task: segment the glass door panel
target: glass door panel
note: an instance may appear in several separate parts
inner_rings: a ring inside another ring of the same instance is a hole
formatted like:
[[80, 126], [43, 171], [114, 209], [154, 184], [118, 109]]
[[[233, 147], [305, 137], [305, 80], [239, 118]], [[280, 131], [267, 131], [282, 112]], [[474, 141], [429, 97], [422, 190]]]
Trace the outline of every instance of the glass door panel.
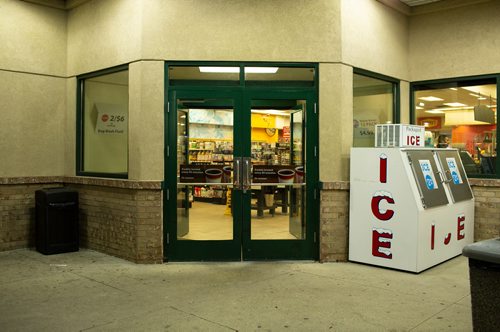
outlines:
[[252, 166], [251, 189], [251, 223], [250, 228], [251, 240], [290, 240], [305, 239], [306, 217], [304, 212], [305, 208], [306, 180], [304, 147], [305, 129], [304, 123], [307, 103], [303, 100], [251, 100], [251, 160]]
[[234, 235], [233, 228], [233, 219], [229, 202], [232, 190], [233, 136], [233, 128], [234, 104], [232, 100], [216, 99], [177, 99], [177, 192], [177, 240], [232, 240]]

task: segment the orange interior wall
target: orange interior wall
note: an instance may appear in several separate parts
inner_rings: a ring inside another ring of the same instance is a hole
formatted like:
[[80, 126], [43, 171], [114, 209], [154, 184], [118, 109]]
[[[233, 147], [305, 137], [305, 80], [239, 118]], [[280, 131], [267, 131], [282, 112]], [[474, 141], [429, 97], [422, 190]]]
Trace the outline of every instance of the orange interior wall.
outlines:
[[496, 129], [496, 125], [467, 125], [465, 126], [457, 126], [452, 129], [452, 143], [464, 143], [466, 144], [465, 148], [469, 153], [473, 154], [475, 153], [474, 148], [474, 140], [477, 135], [482, 139], [482, 134], [486, 131], [491, 131]]

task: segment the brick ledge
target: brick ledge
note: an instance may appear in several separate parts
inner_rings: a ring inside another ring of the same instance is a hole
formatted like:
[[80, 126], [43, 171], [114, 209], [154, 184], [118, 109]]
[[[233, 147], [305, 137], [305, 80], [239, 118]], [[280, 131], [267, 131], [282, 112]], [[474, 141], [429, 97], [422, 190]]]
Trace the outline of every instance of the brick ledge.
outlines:
[[118, 179], [100, 178], [91, 177], [47, 176], [39, 176], [35, 177], [0, 177], [0, 185], [14, 185], [37, 184], [78, 184], [111, 187], [129, 189], [148, 190], [160, 190], [161, 188], [162, 181], [142, 181]]
[[350, 182], [348, 181], [334, 181], [330, 182], [320, 182], [320, 189], [323, 190], [349, 190], [350, 186]]

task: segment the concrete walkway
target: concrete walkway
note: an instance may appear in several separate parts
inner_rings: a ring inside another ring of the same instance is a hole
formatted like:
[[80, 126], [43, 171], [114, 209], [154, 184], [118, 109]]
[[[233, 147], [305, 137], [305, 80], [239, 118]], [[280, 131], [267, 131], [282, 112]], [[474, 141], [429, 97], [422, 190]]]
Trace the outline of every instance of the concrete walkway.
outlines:
[[463, 257], [456, 258], [418, 275], [351, 263], [283, 262], [185, 263], [171, 263], [160, 265], [138, 265], [89, 250], [73, 253], [45, 256], [33, 250], [16, 250], [0, 253], [0, 331], [447, 331], [472, 331], [472, 324], [467, 260]]

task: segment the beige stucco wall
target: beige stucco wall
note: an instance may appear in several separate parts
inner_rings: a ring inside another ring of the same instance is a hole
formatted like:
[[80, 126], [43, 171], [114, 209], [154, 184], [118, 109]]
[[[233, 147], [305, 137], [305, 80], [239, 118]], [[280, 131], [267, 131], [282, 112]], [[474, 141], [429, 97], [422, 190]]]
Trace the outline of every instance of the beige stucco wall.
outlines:
[[485, 3], [477, 4], [433, 13], [414, 16], [410, 18], [410, 31], [409, 38], [410, 46], [409, 59], [411, 80], [413, 81], [495, 73], [500, 72], [500, 63], [498, 53], [500, 49], [500, 1], [491, 1]]
[[68, 62], [68, 76], [76, 75], [110, 67], [141, 59], [141, 46], [142, 4], [149, 1], [133, 0], [92, 0], [72, 9], [68, 12], [68, 46], [67, 50]]
[[173, 0], [144, 0], [144, 9], [143, 59], [198, 60], [291, 61], [312, 61], [316, 62], [327, 61], [338, 61], [340, 57], [340, 2], [328, 0], [274, 0], [270, 1], [252, 0], [187, 0], [183, 1]]
[[66, 73], [66, 13], [61, 10], [14, 0], [0, 0], [0, 80], [1, 84], [0, 95], [0, 155], [2, 156], [0, 164], [0, 177], [55, 175], [62, 175], [64, 162], [64, 127], [66, 115], [66, 89], [64, 77]]
[[62, 78], [4, 71], [0, 71], [0, 80], [2, 87], [0, 91], [1, 110], [0, 133], [0, 177], [37, 176], [62, 175], [64, 162], [64, 142], [66, 109], [65, 108], [66, 81]]
[[350, 147], [352, 146], [353, 132], [353, 116], [352, 112], [353, 104], [352, 94], [353, 86], [353, 76], [352, 67], [341, 64], [320, 64], [319, 99], [319, 145], [320, 181], [327, 182], [338, 180], [348, 180], [349, 176], [349, 163]]
[[134, 63], [129, 66], [130, 89], [129, 90], [129, 179], [140, 180], [162, 180], [164, 176], [164, 111], [163, 107], [164, 103], [164, 61], [142, 61]]
[[349, 65], [404, 80], [408, 80], [408, 17], [375, 0], [342, 0], [341, 14], [342, 44], [342, 62]]
[[65, 76], [66, 72], [66, 15], [65, 11], [28, 3], [23, 1], [13, 0], [0, 0], [0, 70], [9, 70], [61, 76]]

